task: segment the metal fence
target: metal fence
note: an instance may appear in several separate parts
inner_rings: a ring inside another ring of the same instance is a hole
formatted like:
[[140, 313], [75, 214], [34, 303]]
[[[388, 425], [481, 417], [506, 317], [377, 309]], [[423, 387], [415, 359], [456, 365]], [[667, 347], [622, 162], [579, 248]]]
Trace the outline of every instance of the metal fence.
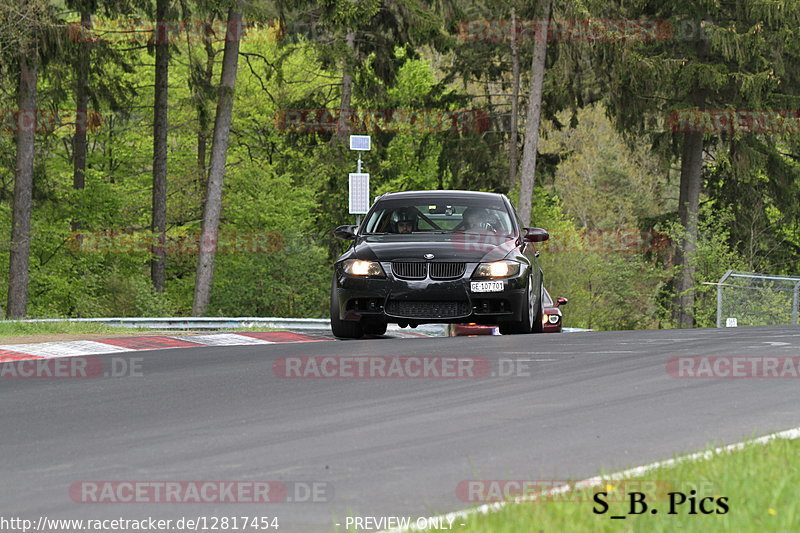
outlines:
[[800, 292], [800, 277], [767, 275], [767, 274], [740, 272], [728, 270], [717, 283], [717, 327], [757, 326], [798, 324], [798, 307]]
[[131, 318], [82, 318], [60, 319], [28, 319], [23, 322], [73, 322], [98, 323], [118, 327], [149, 329], [178, 330], [225, 329], [250, 328], [284, 329], [301, 330], [322, 330], [330, 328], [330, 319], [305, 318], [255, 317], [133, 317]]

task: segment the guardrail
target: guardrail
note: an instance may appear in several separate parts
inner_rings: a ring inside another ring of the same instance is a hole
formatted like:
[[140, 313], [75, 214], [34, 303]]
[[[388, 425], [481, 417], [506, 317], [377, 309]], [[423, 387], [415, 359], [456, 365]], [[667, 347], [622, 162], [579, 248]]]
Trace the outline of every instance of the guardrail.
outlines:
[[317, 318], [247, 317], [138, 317], [134, 318], [80, 318], [58, 319], [28, 319], [21, 322], [81, 322], [96, 323], [119, 327], [150, 329], [183, 329], [187, 330], [210, 329], [231, 329], [260, 327], [274, 329], [322, 330], [330, 328], [330, 319]]
[[[244, 317], [134, 317], [128, 318], [112, 317], [110, 318], [70, 318], [28, 319], [8, 322], [42, 323], [51, 322], [72, 322], [95, 323], [118, 327], [163, 330], [205, 330], [252, 328], [284, 329], [293, 330], [330, 330], [330, 319], [321, 318]], [[414, 329], [403, 329], [391, 324], [388, 330], [395, 331], [418, 332], [434, 336], [447, 336], [447, 325], [439, 324], [424, 324]], [[564, 327], [563, 332], [572, 332], [595, 331], [590, 329]]]

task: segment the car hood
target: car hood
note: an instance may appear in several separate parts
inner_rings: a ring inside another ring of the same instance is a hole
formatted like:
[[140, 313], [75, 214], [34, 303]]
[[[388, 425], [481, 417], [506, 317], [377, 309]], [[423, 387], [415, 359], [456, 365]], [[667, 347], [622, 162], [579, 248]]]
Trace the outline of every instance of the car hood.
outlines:
[[500, 260], [506, 257], [516, 246], [515, 238], [511, 237], [473, 233], [458, 232], [456, 233], [417, 234], [403, 235], [395, 234], [373, 235], [359, 237], [349, 254], [345, 254], [344, 258], [353, 257], [366, 260], [389, 261], [400, 259], [425, 259], [425, 254], [433, 254], [433, 261], [449, 261], [480, 262]]

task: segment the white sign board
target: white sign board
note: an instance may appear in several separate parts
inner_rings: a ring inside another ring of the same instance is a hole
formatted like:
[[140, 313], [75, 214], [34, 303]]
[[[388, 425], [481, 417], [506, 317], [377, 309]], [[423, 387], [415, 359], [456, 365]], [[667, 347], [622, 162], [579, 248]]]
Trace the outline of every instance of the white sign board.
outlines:
[[369, 197], [369, 173], [349, 173], [349, 214], [366, 214], [370, 206]]
[[726, 318], [726, 327], [738, 327], [738, 322], [737, 318]]
[[369, 135], [350, 135], [349, 139], [350, 143], [350, 150], [361, 151], [371, 151], [371, 139]]

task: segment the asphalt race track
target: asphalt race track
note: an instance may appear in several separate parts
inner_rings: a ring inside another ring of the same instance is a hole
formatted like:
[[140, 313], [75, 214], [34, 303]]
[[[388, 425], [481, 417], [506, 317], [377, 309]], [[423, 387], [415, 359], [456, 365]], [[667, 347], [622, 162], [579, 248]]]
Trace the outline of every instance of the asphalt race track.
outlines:
[[[139, 352], [124, 356], [141, 357], [142, 376], [89, 379], [0, 379], [0, 515], [29, 518], [166, 518], [225, 516], [278, 516], [281, 532], [330, 532], [347, 514], [366, 516], [424, 516], [472, 506], [455, 495], [460, 480], [513, 479], [547, 480], [590, 477], [602, 470], [612, 471], [800, 425], [800, 394], [796, 379], [690, 379], [671, 377], [666, 364], [674, 356], [800, 356], [799, 327], [580, 333], [575, 334], [444, 338], [389, 338], [257, 346], [215, 347]], [[140, 481], [247, 480], [316, 483], [325, 489], [324, 501], [259, 504], [76, 503], [70, 498], [69, 486], [84, 480]], [[466, 379], [399, 379], [377, 378], [287, 379], [276, 376], [272, 366], [277, 357], [317, 355], [443, 356], [487, 358], [496, 372], [499, 359], [516, 361], [513, 375]]]

